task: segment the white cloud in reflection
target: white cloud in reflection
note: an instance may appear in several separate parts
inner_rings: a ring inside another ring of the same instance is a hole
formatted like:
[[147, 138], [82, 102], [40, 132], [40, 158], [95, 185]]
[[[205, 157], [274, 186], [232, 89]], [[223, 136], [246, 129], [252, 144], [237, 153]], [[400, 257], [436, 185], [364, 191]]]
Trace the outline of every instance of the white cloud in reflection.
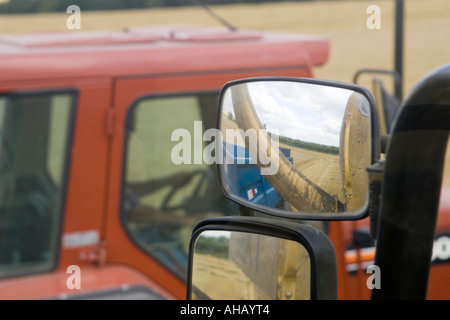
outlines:
[[[280, 135], [309, 142], [332, 146], [339, 146], [339, 137], [345, 110], [349, 96], [353, 93], [351, 90], [340, 88], [297, 82], [281, 81], [259, 81], [248, 83], [249, 91], [255, 108], [261, 121], [266, 127], [269, 132], [274, 129], [278, 130]], [[230, 93], [224, 100], [223, 108], [227, 113], [233, 110]]]

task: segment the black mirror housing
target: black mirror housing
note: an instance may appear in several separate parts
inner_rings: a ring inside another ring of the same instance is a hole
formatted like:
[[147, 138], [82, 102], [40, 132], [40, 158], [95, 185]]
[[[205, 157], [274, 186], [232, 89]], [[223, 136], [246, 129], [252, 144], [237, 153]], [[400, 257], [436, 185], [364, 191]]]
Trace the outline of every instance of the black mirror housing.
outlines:
[[[241, 296], [237, 297], [235, 292], [230, 295], [222, 293], [213, 293], [211, 288], [219, 288], [218, 280], [232, 281], [226, 272], [223, 277], [219, 275], [207, 281], [213, 286], [200, 285], [200, 279], [204, 278], [204, 272], [200, 278], [197, 274], [201, 270], [206, 273], [215, 272], [228, 261], [236, 260], [231, 257], [233, 252], [238, 252], [245, 263], [240, 265], [240, 272], [250, 279], [251, 285], [255, 288], [252, 292], [258, 291], [267, 293], [269, 285], [274, 293], [273, 295], [263, 295], [264, 299], [297, 299], [293, 293], [297, 289], [289, 290], [294, 286], [305, 286], [309, 291], [306, 296], [312, 300], [337, 300], [337, 282], [336, 259], [334, 248], [328, 237], [319, 230], [304, 224], [254, 217], [222, 217], [200, 221], [193, 231], [190, 244], [187, 289], [187, 299], [216, 299], [221, 300], [260, 299], [261, 295]], [[216, 248], [213, 254], [207, 256], [211, 259], [206, 263], [201, 263], [200, 269], [197, 258], [206, 256], [205, 252], [213, 247], [211, 242], [203, 241], [203, 249], [199, 249], [200, 239], [205, 239], [204, 234], [210, 234], [212, 238], [219, 239], [218, 235], [232, 234], [225, 250]], [[300, 282], [296, 272], [294, 276], [291, 270], [298, 270], [305, 260], [303, 259], [296, 260], [295, 246], [303, 247], [310, 263], [307, 269], [309, 284], [300, 276]], [[285, 244], [290, 247], [286, 250], [287, 254], [277, 266], [275, 271], [270, 268], [271, 262], [278, 259], [281, 251], [281, 246]], [[250, 267], [261, 260], [255, 260], [251, 257], [258, 257], [265, 256], [265, 261], [270, 263], [260, 263], [258, 269], [264, 270], [259, 275], [255, 274], [255, 269]], [[209, 263], [219, 255], [223, 257], [222, 253], [231, 256], [228, 260], [223, 259], [216, 265]], [[275, 244], [275, 239], [277, 246], [272, 257], [268, 248]], [[276, 280], [268, 284], [267, 279], [272, 280], [270, 274], [277, 274]], [[264, 249], [264, 254], [259, 255], [258, 246]], [[251, 245], [252, 250], [246, 250], [246, 242]], [[288, 284], [293, 281], [297, 284]], [[261, 237], [265, 241], [261, 243]], [[278, 268], [282, 264], [282, 269]], [[250, 235], [251, 239], [246, 237]], [[286, 290], [286, 286], [290, 288]]]

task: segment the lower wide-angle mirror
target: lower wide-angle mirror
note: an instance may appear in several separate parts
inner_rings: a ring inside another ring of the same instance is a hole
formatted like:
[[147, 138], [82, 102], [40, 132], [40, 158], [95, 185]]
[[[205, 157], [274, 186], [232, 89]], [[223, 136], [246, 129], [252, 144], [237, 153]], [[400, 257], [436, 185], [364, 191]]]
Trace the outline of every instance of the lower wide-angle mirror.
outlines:
[[212, 219], [194, 230], [191, 241], [188, 286], [188, 299], [193, 300], [291, 300], [336, 299], [336, 270], [334, 249], [326, 236], [316, 229], [309, 226], [256, 218], [230, 218]]
[[374, 162], [377, 155], [374, 137], [377, 133], [377, 129], [372, 95], [365, 89], [357, 86], [308, 79], [286, 78], [255, 78], [235, 81], [225, 85], [220, 96], [219, 130], [222, 134], [222, 160], [219, 164], [222, 187], [226, 195], [233, 200], [255, 210], [279, 216], [315, 219], [340, 218], [361, 218], [367, 213], [369, 194], [368, 175], [366, 169]]

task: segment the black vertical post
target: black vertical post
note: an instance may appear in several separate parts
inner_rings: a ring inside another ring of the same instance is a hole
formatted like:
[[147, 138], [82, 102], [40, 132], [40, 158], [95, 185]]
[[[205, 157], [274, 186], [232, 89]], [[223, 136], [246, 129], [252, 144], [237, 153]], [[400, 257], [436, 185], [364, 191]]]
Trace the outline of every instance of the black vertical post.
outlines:
[[395, 70], [399, 76], [400, 80], [395, 86], [395, 93], [396, 97], [402, 100], [403, 68], [403, 36], [404, 14], [404, 0], [395, 0], [395, 40], [394, 38], [395, 44]]

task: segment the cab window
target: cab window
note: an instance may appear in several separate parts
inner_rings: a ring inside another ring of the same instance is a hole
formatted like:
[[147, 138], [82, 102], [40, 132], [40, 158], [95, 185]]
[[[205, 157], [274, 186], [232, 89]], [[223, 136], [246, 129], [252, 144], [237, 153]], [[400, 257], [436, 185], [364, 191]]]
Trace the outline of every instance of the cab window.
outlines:
[[224, 197], [219, 186], [215, 165], [209, 165], [199, 158], [198, 152], [203, 152], [205, 145], [212, 142], [202, 140], [204, 130], [216, 126], [217, 92], [164, 97], [151, 97], [140, 99], [129, 110], [126, 123], [127, 134], [125, 147], [126, 151], [122, 192], [122, 218], [125, 227], [132, 239], [151, 256], [182, 279], [186, 278], [188, 248], [191, 232], [197, 221], [209, 217], [238, 214], [238, 207]]
[[61, 218], [63, 210], [64, 194], [68, 164], [68, 155], [73, 117], [75, 94], [71, 92], [61, 92], [45, 93], [37, 93], [11, 94], [0, 97], [0, 277], [5, 277], [51, 270], [56, 263]]

